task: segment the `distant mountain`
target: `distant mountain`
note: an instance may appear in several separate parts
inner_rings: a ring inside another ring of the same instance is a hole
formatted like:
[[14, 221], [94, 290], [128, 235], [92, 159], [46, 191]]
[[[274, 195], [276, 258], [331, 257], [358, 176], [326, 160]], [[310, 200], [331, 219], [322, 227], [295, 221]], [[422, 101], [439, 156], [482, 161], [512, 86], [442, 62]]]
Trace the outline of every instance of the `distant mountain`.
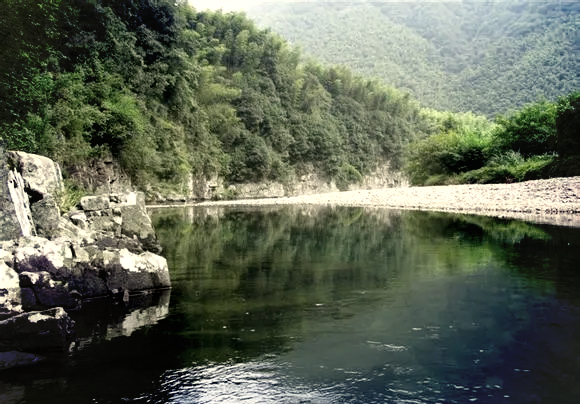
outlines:
[[491, 116], [541, 98], [553, 99], [580, 88], [580, 2], [552, 0], [542, 2], [517, 0], [495, 1], [465, 1], [431, 2], [427, 1], [383, 2], [362, 1], [342, 2], [313, 0], [308, 2], [285, 2], [267, 3], [249, 8], [246, 13], [261, 26], [270, 28], [325, 63], [345, 65], [360, 73], [381, 78], [386, 82], [409, 92], [426, 106], [448, 110], [477, 112]]

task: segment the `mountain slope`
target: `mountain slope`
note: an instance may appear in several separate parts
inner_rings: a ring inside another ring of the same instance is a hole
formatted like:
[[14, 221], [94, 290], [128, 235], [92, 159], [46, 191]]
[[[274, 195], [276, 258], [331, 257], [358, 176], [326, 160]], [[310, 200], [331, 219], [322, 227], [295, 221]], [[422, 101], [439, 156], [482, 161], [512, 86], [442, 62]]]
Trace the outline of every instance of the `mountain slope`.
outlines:
[[553, 99], [580, 87], [579, 63], [580, 31], [580, 4], [552, 0], [545, 2], [530, 2], [519, 0], [501, 2], [327, 2], [321, 1], [278, 3], [268, 3], [250, 8], [247, 13], [261, 26], [270, 28], [326, 63], [343, 64], [362, 74], [379, 77], [389, 84], [409, 92], [427, 106], [458, 111], [470, 111], [491, 115], [534, 101], [540, 96]]

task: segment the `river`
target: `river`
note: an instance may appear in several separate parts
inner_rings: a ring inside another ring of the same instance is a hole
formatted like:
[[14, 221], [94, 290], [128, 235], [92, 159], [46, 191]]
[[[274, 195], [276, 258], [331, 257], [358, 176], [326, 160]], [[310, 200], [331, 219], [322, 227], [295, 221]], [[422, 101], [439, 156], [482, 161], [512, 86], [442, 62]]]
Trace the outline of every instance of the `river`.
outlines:
[[82, 331], [68, 353], [49, 355], [49, 359], [36, 365], [0, 373], [0, 403], [10, 403], [326, 403], [580, 403], [580, 260], [577, 252], [580, 245], [580, 229], [477, 216], [365, 208], [292, 206], [276, 208], [225, 207], [158, 209], [151, 214], [171, 270], [173, 290], [158, 294], [132, 296], [128, 306], [118, 302], [94, 302], [75, 315]]

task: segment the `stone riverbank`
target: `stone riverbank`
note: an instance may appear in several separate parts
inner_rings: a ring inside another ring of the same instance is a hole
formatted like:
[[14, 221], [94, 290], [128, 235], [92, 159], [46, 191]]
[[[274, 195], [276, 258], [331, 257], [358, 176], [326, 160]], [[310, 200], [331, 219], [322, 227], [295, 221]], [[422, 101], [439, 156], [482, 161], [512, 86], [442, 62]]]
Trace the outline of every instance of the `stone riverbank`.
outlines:
[[279, 198], [210, 202], [199, 203], [195, 206], [230, 205], [266, 206], [271, 205], [329, 205], [375, 207], [398, 209], [439, 211], [520, 219], [535, 222], [580, 227], [580, 177], [567, 177], [508, 184], [486, 184], [421, 187], [410, 187], [352, 191]]

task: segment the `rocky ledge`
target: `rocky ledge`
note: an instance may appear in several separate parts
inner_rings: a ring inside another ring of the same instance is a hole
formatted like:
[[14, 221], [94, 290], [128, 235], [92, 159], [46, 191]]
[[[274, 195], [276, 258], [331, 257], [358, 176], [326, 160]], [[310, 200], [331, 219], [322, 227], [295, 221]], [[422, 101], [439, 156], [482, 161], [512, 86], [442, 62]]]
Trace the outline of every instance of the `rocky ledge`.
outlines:
[[87, 299], [109, 296], [127, 301], [131, 293], [171, 287], [167, 261], [159, 255], [161, 249], [145, 207], [144, 194], [135, 192], [84, 197], [76, 208], [64, 215], [60, 214], [56, 199], [63, 190], [63, 183], [59, 165], [47, 158], [20, 152], [5, 152], [0, 145], [0, 352], [12, 359], [0, 362], [0, 368], [14, 366], [18, 358], [24, 358], [23, 363], [33, 363], [23, 351], [37, 353], [45, 350], [64, 349], [74, 333], [74, 323], [68, 315], [69, 311], [79, 309]]

